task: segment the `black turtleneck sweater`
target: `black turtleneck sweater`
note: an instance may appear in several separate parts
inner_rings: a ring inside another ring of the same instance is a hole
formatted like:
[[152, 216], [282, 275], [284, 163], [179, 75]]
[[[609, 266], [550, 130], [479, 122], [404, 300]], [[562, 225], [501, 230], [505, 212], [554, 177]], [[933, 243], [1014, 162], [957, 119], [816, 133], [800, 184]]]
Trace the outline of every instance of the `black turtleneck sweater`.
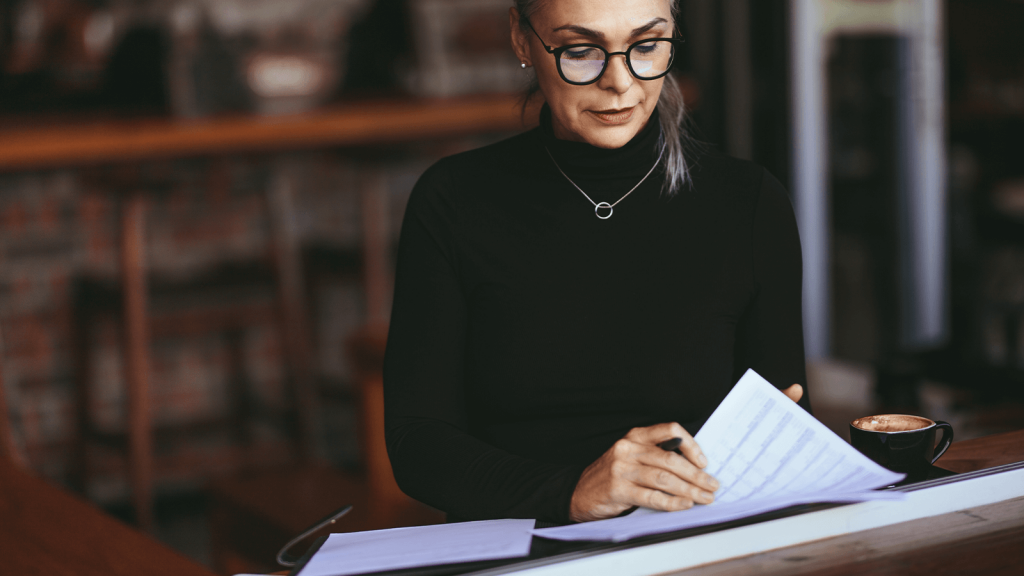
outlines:
[[806, 383], [801, 323], [801, 256], [794, 214], [782, 185], [761, 167], [709, 151], [690, 158], [693, 185], [670, 198], [661, 192], [664, 175], [661, 167], [615, 208], [612, 218], [598, 220], [592, 204], [559, 173], [545, 147], [568, 175], [596, 202], [616, 202], [655, 164], [660, 127], [656, 113], [640, 133], [619, 150], [554, 139], [547, 112], [539, 128], [487, 147], [441, 159], [420, 178], [409, 200], [400, 239], [394, 302], [384, 370], [387, 444], [396, 479], [405, 493], [461, 519], [519, 517], [567, 523], [571, 496], [582, 470], [634, 427], [677, 421], [694, 435], [746, 369], [752, 368], [778, 387]]

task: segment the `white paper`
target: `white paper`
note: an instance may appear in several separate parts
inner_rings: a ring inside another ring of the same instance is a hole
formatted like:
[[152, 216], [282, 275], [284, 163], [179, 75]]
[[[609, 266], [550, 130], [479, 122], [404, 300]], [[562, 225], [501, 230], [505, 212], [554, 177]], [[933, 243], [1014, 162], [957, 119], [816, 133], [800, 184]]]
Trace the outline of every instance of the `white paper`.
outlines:
[[904, 475], [892, 472], [870, 460], [804, 410], [752, 370], [748, 370], [694, 438], [709, 461], [705, 470], [720, 481], [721, 487], [716, 493], [716, 501], [721, 503], [813, 493], [849, 493], [893, 484], [903, 479]]
[[905, 476], [889, 471], [862, 455], [752, 370], [748, 370], [694, 438], [709, 461], [706, 471], [719, 480], [721, 486], [713, 504], [670, 513], [640, 510], [626, 517], [533, 531], [539, 536], [563, 540], [600, 540], [621, 541], [640, 536], [720, 523], [800, 504], [819, 502], [851, 502], [876, 499], [902, 499], [904, 494], [872, 492], [874, 488], [894, 484]]
[[433, 565], [521, 557], [529, 554], [534, 520], [511, 519], [460, 523], [349, 533], [331, 534], [302, 570], [300, 576], [339, 576]]

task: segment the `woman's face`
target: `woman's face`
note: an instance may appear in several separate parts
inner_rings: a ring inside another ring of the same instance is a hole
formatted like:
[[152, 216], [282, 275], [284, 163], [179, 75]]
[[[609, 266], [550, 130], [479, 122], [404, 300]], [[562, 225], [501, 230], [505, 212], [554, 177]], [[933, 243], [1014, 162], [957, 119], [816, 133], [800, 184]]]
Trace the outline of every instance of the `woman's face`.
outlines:
[[537, 34], [525, 27], [519, 28], [519, 15], [514, 8], [510, 14], [513, 45], [519, 59], [534, 67], [541, 90], [551, 110], [554, 134], [559, 139], [585, 142], [601, 148], [617, 148], [623, 146], [645, 126], [658, 101], [665, 78], [649, 81], [639, 80], [631, 74], [623, 56], [612, 56], [603, 74], [597, 82], [582, 86], [568, 84], [559, 76], [554, 56], [547, 53], [540, 39], [553, 49], [570, 44], [586, 43], [602, 45], [608, 52], [625, 51], [630, 44], [646, 38], [673, 37], [673, 19], [669, 0], [542, 0], [538, 9], [529, 18]]

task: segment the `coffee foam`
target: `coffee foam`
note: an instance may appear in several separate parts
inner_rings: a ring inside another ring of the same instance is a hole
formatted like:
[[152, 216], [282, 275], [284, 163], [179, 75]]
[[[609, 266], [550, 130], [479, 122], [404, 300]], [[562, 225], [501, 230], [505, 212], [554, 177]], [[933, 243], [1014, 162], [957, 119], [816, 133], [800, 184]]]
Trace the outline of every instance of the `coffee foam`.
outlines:
[[889, 432], [904, 432], [924, 429], [935, 425], [935, 421], [919, 416], [893, 414], [870, 416], [864, 417], [854, 420], [851, 424], [855, 427], [866, 431]]

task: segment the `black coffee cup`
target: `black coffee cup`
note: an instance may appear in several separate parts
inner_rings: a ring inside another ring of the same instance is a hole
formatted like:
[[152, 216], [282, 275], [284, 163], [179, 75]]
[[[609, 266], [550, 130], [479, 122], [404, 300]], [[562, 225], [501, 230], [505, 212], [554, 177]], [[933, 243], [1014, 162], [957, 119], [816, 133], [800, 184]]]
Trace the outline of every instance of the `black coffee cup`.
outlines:
[[[885, 414], [860, 418], [850, 423], [850, 432], [851, 444], [867, 457], [890, 470], [907, 474], [909, 481], [918, 481], [926, 478], [931, 465], [943, 455], [953, 441], [953, 431], [951, 425], [943, 421], [933, 421], [924, 417], [898, 414]], [[940, 443], [936, 447], [936, 432], [939, 428], [943, 431]]]

